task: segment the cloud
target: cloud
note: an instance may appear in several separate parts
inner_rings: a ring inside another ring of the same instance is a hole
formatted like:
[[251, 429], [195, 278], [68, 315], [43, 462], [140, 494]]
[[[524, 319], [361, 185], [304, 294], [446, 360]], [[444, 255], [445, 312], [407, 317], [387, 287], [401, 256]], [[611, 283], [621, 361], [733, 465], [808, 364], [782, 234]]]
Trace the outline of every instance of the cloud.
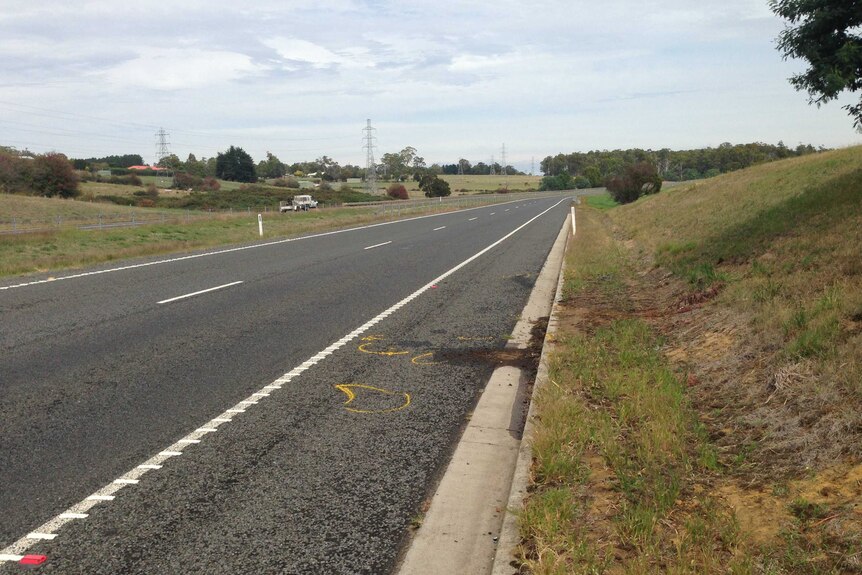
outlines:
[[94, 74], [102, 78], [115, 88], [140, 87], [161, 90], [181, 90], [221, 84], [263, 72], [267, 68], [253, 62], [251, 57], [240, 53], [217, 50], [204, 50], [196, 48], [159, 48], [146, 51], [133, 59]]

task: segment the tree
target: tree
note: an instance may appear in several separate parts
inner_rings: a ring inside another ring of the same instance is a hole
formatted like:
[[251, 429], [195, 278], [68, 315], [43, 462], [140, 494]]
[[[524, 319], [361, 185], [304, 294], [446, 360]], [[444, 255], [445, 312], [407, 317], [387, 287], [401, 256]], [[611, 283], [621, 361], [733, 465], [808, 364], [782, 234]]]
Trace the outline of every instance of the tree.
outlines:
[[175, 154], [171, 154], [164, 157], [159, 160], [158, 164], [161, 168], [166, 169], [170, 171], [179, 171], [183, 170], [183, 164], [181, 160]]
[[29, 170], [31, 161], [22, 160], [15, 151], [7, 148], [0, 148], [0, 192], [5, 193], [25, 192], [29, 186], [30, 173]]
[[558, 190], [569, 190], [575, 187], [573, 179], [569, 173], [565, 171], [556, 176], [544, 176], [541, 181], [539, 187], [539, 191]]
[[53, 196], [57, 195], [64, 198], [71, 198], [76, 196], [80, 193], [78, 187], [78, 178], [71, 163], [64, 154], [56, 153], [48, 153], [36, 157], [33, 161], [31, 172], [31, 184], [34, 191], [45, 196]]
[[[862, 11], [858, 0], [770, 0], [769, 5], [773, 12], [789, 21], [793, 26], [785, 28], [778, 37], [778, 48], [785, 58], [804, 58], [811, 66], [803, 73], [792, 76], [790, 82], [798, 90], [807, 90], [810, 102], [818, 106], [835, 99], [845, 90], [855, 92], [862, 88], [862, 37], [859, 32], [862, 21]], [[844, 106], [852, 118], [856, 129], [862, 132], [862, 97], [859, 104]]]
[[259, 163], [257, 167], [257, 171], [258, 175], [264, 178], [282, 178], [286, 173], [286, 167], [275, 155], [270, 152], [266, 153], [267, 158]]
[[450, 187], [448, 183], [434, 175], [427, 175], [422, 177], [421, 181], [419, 183], [419, 187], [424, 193], [425, 197], [442, 197], [449, 196], [451, 193]]
[[216, 159], [216, 176], [222, 179], [230, 181], [251, 182], [257, 182], [255, 170], [255, 165], [250, 155], [241, 148], [231, 146], [226, 153], [219, 153]]

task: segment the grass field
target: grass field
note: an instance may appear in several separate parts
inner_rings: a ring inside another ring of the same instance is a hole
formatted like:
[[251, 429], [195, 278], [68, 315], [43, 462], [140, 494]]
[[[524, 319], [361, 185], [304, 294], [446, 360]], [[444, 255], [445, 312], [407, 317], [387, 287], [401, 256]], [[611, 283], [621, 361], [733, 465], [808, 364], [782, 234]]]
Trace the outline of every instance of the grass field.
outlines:
[[862, 148], [852, 148], [768, 164], [669, 190], [624, 207], [581, 208], [577, 236], [570, 246], [560, 329], [550, 363], [550, 384], [537, 392], [538, 430], [533, 444], [535, 485], [521, 518], [523, 570], [532, 573], [862, 573], [862, 282]]

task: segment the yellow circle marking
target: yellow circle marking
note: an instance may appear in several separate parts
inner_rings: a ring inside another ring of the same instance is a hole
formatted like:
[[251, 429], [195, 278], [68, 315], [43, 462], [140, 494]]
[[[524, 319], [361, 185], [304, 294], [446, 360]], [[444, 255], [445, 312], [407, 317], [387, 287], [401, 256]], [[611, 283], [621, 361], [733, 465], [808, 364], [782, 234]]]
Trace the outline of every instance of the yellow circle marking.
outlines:
[[361, 338], [367, 343], [360, 344], [357, 349], [364, 353], [385, 356], [390, 356], [405, 355], [411, 353], [408, 351], [398, 351], [390, 349], [383, 351], [369, 349], [368, 346], [374, 343], [386, 339], [382, 336], [375, 335], [372, 335]]
[[411, 363], [418, 365], [435, 365], [439, 362], [429, 361], [423, 361], [423, 358], [433, 357], [434, 352], [427, 352], [429, 353], [422, 354], [412, 358]]
[[349, 405], [356, 397], [356, 393], [353, 389], [362, 389], [374, 391], [392, 396], [403, 395], [405, 399], [403, 404], [397, 407], [380, 410], [364, 410], [348, 407], [344, 408], [349, 412], [370, 414], [375, 413], [388, 413], [402, 410], [409, 406], [411, 402], [410, 394], [403, 392], [396, 392], [362, 384], [336, 384], [334, 387], [343, 392], [349, 398], [344, 403], [345, 406]]

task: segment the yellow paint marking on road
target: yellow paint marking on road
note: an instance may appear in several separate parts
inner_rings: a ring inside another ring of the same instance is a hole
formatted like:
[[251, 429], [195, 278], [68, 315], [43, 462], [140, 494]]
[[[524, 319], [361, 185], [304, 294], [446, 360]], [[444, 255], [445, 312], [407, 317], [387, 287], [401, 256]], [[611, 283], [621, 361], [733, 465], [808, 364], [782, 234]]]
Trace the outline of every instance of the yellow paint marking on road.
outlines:
[[366, 342], [358, 346], [358, 350], [364, 353], [385, 356], [391, 356], [406, 355], [410, 353], [409, 351], [402, 351], [390, 349], [382, 351], [370, 349], [367, 347], [374, 343], [386, 339], [382, 336], [373, 335], [364, 337], [361, 340]]
[[472, 337], [458, 336], [458, 341], [493, 341], [498, 338], [492, 336], [488, 337]]
[[427, 352], [429, 353], [422, 354], [412, 358], [411, 363], [418, 365], [435, 365], [439, 362], [429, 361], [423, 361], [423, 358], [433, 357], [434, 352]]
[[343, 404], [347, 406], [353, 402], [357, 396], [356, 390], [365, 390], [380, 393], [389, 396], [403, 396], [404, 402], [399, 406], [390, 408], [375, 410], [369, 410], [345, 407], [346, 410], [355, 413], [371, 414], [376, 413], [387, 413], [399, 411], [405, 409], [410, 405], [411, 401], [410, 395], [405, 392], [397, 392], [362, 384], [336, 384], [334, 387], [345, 394], [348, 399]]

